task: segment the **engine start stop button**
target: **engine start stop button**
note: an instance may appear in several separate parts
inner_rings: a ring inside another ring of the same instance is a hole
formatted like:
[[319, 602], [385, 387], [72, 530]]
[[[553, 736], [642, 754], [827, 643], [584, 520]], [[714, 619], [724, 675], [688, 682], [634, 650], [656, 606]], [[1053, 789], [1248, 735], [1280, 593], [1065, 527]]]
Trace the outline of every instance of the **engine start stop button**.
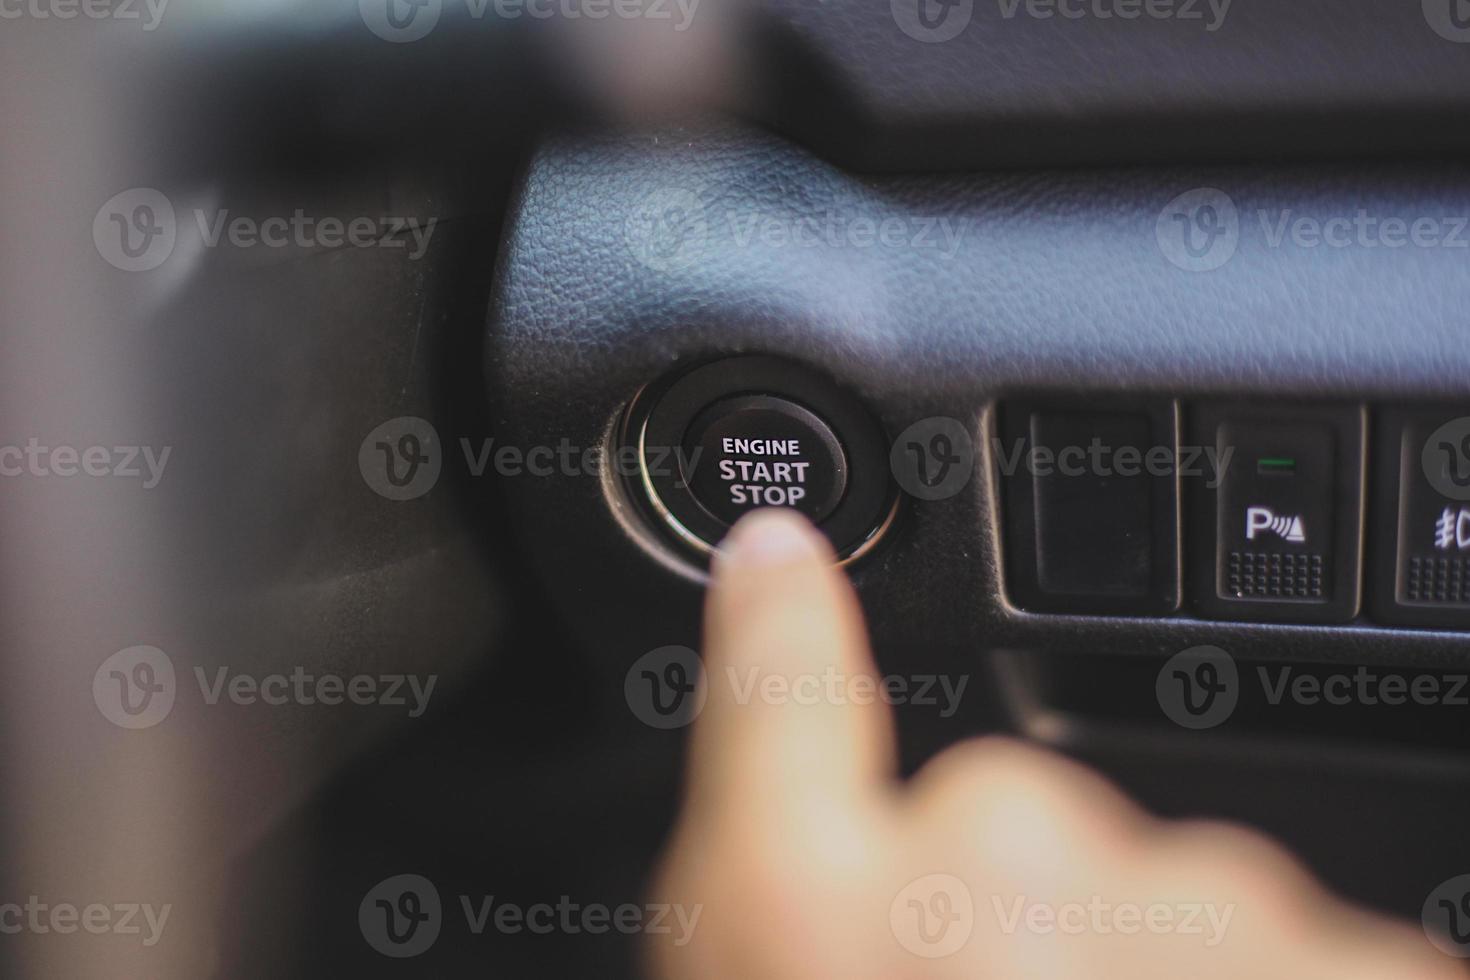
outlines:
[[696, 501], [713, 516], [726, 524], [734, 524], [746, 511], [765, 506], [791, 507], [818, 523], [831, 514], [841, 502], [848, 483], [848, 464], [841, 443], [825, 422], [809, 410], [787, 399], [763, 395], [744, 395], [720, 401], [703, 411], [688, 428], [685, 478]]

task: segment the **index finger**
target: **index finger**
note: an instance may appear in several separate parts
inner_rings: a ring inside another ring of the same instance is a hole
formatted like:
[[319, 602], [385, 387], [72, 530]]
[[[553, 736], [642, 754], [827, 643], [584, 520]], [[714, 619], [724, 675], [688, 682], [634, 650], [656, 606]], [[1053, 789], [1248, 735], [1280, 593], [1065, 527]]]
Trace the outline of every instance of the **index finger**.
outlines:
[[775, 817], [788, 816], [792, 807], [813, 804], [848, 806], [884, 791], [894, 769], [892, 719], [878, 693], [878, 680], [856, 596], [823, 536], [794, 511], [771, 509], [748, 514], [725, 539], [706, 606], [705, 669], [708, 703], [694, 731], [691, 752], [691, 802], [762, 808]]

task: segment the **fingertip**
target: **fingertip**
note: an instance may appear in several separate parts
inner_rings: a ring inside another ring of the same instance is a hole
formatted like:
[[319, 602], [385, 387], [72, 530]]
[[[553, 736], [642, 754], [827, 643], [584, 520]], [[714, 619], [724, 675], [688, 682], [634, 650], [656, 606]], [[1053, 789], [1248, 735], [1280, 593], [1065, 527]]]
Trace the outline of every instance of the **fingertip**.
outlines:
[[784, 508], [763, 508], [748, 513], [737, 522], [721, 543], [716, 554], [713, 570], [716, 579], [740, 569], [764, 569], [808, 561], [830, 561], [835, 556], [825, 538], [807, 519], [795, 511]]
[[878, 687], [857, 599], [822, 532], [794, 510], [771, 508], [744, 515], [721, 545], [706, 606], [704, 664], [709, 699], [695, 731], [697, 784], [715, 799], [739, 798], [770, 813], [789, 815], [786, 807], [815, 795], [849, 800], [865, 792], [891, 769], [891, 740], [886, 705], [879, 699], [850, 693], [858, 678], [867, 678], [867, 690]]

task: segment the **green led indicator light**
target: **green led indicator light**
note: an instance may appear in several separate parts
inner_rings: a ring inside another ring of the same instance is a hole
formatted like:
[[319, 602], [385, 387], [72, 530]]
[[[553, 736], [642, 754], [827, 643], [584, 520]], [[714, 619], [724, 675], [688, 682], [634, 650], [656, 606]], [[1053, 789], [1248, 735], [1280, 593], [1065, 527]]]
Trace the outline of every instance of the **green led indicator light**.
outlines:
[[1258, 472], [1265, 473], [1294, 473], [1296, 466], [1296, 459], [1284, 457], [1263, 457], [1258, 460]]

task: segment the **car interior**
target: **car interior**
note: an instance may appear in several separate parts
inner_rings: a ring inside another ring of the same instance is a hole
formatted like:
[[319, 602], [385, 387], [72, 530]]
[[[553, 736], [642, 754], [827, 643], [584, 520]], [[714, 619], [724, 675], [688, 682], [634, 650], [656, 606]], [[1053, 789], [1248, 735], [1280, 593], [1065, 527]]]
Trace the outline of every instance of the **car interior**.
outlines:
[[[1427, 929], [1438, 914], [1470, 957], [1470, 898], [1438, 908], [1435, 889], [1470, 870], [1470, 638], [1470, 4], [1460, 0], [270, 0], [0, 3], [3, 371], [0, 452], [4, 831], [0, 972], [15, 977], [648, 976], [634, 930], [486, 929], [486, 903], [638, 905], [679, 811], [708, 573], [725, 532], [750, 509], [789, 506], [815, 522], [858, 592], [880, 671], [903, 687], [894, 704], [904, 774], [966, 738], [1008, 735], [1086, 762], [1158, 816], [1227, 819], [1269, 834], [1348, 901]], [[140, 904], [141, 936], [15, 927], [28, 903]], [[426, 941], [400, 946], [391, 910], [443, 920]], [[402, 875], [432, 882], [433, 909], [393, 893]]]

